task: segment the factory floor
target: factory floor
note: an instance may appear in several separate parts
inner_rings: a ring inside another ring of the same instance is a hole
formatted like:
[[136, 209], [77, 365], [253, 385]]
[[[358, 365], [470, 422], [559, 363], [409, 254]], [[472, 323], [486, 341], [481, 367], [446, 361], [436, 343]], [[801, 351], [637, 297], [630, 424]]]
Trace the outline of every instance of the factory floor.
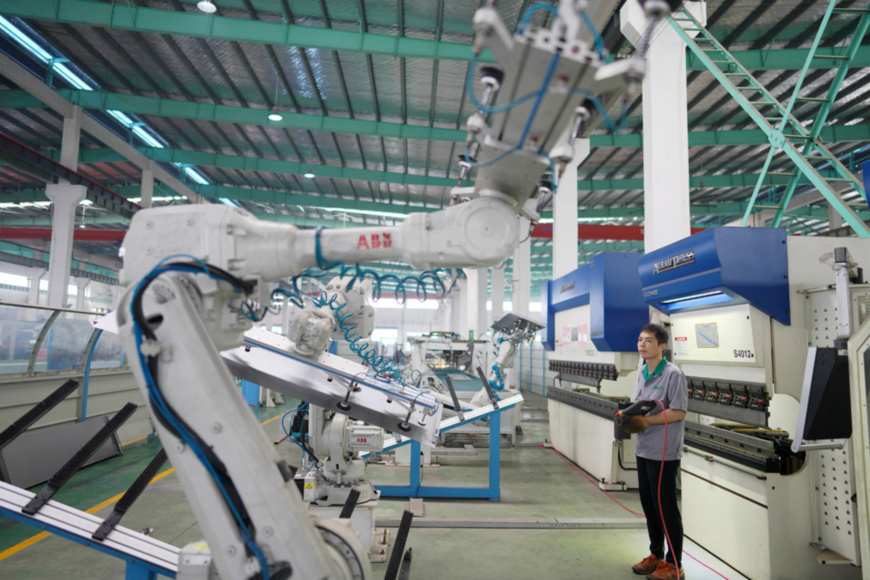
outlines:
[[[545, 398], [525, 392], [526, 403], [522, 411], [522, 436], [517, 439], [518, 446], [501, 450], [501, 500], [424, 500], [424, 516], [416, 518], [406, 546], [414, 548], [411, 576], [414, 580], [445, 579], [503, 580], [536, 578], [550, 580], [636, 578], [629, 566], [647, 555], [648, 540], [641, 519], [622, 508], [554, 451], [537, 445], [549, 437]], [[0, 578], [13, 580], [62, 579], [123, 579], [124, 562], [22, 524], [0, 517]], [[160, 447], [154, 440], [128, 444], [123, 456], [84, 469], [56, 496], [57, 500], [104, 517]], [[121, 522], [137, 532], [152, 527], [154, 537], [179, 547], [202, 538], [175, 474], [166, 466]], [[423, 485], [486, 485], [488, 454], [484, 448], [475, 453], [462, 445], [438, 457], [439, 466], [423, 468]], [[683, 565], [688, 579], [699, 580], [723, 577], [705, 567], [704, 563], [731, 580], [744, 578], [687, 538]], [[408, 484], [408, 468], [373, 464], [368, 471], [375, 484]], [[281, 437], [280, 417], [297, 403], [289, 401], [278, 409], [254, 409], [272, 441]], [[470, 528], [485, 520], [487, 525], [537, 525], [557, 519], [593, 526], [586, 529], [496, 528]], [[408, 500], [383, 499], [376, 514], [379, 521], [396, 520], [408, 506]], [[636, 512], [641, 510], [637, 492], [616, 492], [613, 497]], [[277, 447], [281, 455], [298, 465], [299, 449], [285, 441]], [[388, 564], [372, 564], [372, 578], [383, 578]], [[422, 528], [426, 521], [446, 521], [451, 528]]]

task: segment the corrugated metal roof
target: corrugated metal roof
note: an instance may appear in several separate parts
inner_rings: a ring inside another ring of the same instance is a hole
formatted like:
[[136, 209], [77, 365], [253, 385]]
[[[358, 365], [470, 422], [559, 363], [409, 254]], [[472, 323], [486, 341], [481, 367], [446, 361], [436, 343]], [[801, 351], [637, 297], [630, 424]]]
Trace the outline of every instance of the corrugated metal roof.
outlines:
[[[461, 128], [472, 108], [464, 91], [468, 62], [250, 43], [182, 35], [168, 35], [32, 20], [33, 29], [109, 93], [121, 93], [264, 111], [276, 104], [282, 112], [451, 129]], [[143, 113], [138, 117], [175, 148], [242, 157], [251, 157], [455, 179], [459, 173], [455, 157], [465, 149], [452, 141], [409, 139], [298, 129], [220, 120], [183, 118]], [[216, 0], [220, 15], [245, 21], [290, 22], [301, 26], [466, 44], [472, 41], [471, 19], [479, 3], [424, 0], [292, 0]], [[706, 4], [712, 32], [734, 50], [773, 50], [809, 46], [827, 1], [781, 0], [774, 8], [749, 0], [710, 0]], [[440, 206], [448, 197], [449, 187], [355, 181], [235, 169], [220, 164], [197, 168], [212, 184], [344, 198]], [[690, 129], [697, 131], [729, 131], [753, 129], [747, 116], [707, 72], [691, 72], [688, 92]], [[690, 148], [691, 172], [696, 177], [758, 172], [768, 151], [764, 145], [697, 146]], [[5, 132], [34, 148], [58, 149], [62, 121], [47, 109], [10, 109], [0, 112]], [[580, 179], [637, 179], [643, 176], [641, 150], [598, 147], [580, 167]], [[868, 124], [869, 69], [856, 68], [846, 77], [828, 123], [832, 125]], [[83, 166], [82, 172], [100, 182], [134, 184], [138, 174], [130, 164], [111, 161]], [[599, 209], [642, 203], [641, 188], [579, 193], [581, 199]], [[757, 72], [757, 78], [782, 100], [787, 100], [798, 76], [795, 68]], [[692, 191], [693, 199], [711, 202], [747, 199], [752, 187], [703, 187]], [[0, 167], [0, 201], [14, 198], [13, 191], [38, 184], [8, 167]], [[178, 9], [197, 14], [194, 0], [134, 0], [130, 6], [165, 10], [169, 20]], [[842, 46], [856, 16], [835, 14], [822, 46]], [[802, 96], [824, 95], [834, 72], [813, 69], [801, 91]], [[509, 26], [517, 25], [524, 0], [505, 0], [497, 8]], [[633, 104], [625, 132], [642, 131], [641, 106]], [[868, 145], [870, 139], [833, 144], [831, 149], [842, 154]], [[794, 109], [800, 119], [811, 119], [819, 104], [800, 104]], [[626, 41], [613, 34], [609, 50], [619, 51]], [[788, 166], [778, 155], [774, 167]], [[617, 15], [607, 29], [618, 29]], [[619, 104], [611, 108], [611, 115], [619, 115]], [[17, 90], [5, 81], [6, 90]], [[844, 0], [842, 6], [859, 4]]]

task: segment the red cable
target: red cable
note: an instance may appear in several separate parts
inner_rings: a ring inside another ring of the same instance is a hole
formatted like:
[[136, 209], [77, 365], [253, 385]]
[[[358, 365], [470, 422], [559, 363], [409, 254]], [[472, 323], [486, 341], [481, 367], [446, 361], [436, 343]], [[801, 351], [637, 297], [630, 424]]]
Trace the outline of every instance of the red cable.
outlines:
[[664, 405], [660, 399], [655, 401], [660, 404], [663, 410], [662, 412], [664, 420], [664, 441], [662, 459], [657, 491], [657, 501], [663, 526], [671, 555], [674, 557], [675, 565], [677, 572], [678, 579], [680, 575], [680, 567], [677, 563], [677, 557], [667, 530], [660, 499], [661, 493], [661, 485], [663, 477], [663, 472], [667, 446], [667, 438], [668, 422]]
[[[566, 461], [574, 469], [606, 495], [616, 503], [626, 510], [635, 515], [645, 518], [644, 514], [639, 513], [629, 508], [620, 502], [613, 496], [605, 490], [601, 489], [596, 481], [589, 477], [578, 467], [574, 463], [555, 448], [551, 446], [550, 448]], [[728, 577], [706, 564], [702, 562], [688, 552], [683, 549], [683, 553], [724, 579], [729, 580]], [[659, 499], [660, 497], [660, 485], [663, 469], [660, 473], [659, 486]], [[537, 446], [543, 448], [545, 444], [541, 443]], [[661, 513], [660, 498], [659, 500], [660, 513]], [[667, 542], [671, 543], [669, 537]]]
[[[598, 487], [598, 483], [591, 478], [560, 452], [552, 446], [551, 449], [564, 459], [580, 474], [591, 483]], [[605, 490], [598, 488], [616, 503], [631, 513], [641, 517], [645, 517], [644, 515], [629, 508], [620, 502]], [[544, 447], [544, 443], [540, 443], [538, 447]]]
[[729, 580], [727, 576], [724, 575], [710, 566], [702, 562], [695, 557], [683, 549], [683, 553], [691, 558], [701, 565], [715, 573], [726, 580]]

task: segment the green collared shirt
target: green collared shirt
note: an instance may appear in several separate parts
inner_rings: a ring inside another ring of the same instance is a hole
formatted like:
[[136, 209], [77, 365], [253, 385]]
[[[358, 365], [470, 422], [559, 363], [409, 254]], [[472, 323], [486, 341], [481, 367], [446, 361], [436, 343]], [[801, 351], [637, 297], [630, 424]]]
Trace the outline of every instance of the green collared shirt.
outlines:
[[661, 376], [664, 369], [667, 364], [667, 360], [663, 357], [660, 362], [654, 370], [650, 373], [647, 365], [645, 363], [642, 373], [644, 380], [647, 381], [653, 376], [656, 375]]

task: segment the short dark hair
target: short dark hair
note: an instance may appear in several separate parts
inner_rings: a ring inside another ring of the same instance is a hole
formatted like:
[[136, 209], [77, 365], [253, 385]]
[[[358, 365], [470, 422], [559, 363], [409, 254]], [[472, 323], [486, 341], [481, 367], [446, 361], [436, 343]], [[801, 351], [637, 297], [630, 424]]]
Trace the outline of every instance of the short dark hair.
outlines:
[[644, 326], [640, 331], [641, 333], [645, 332], [654, 336], [658, 344], [667, 344], [669, 339], [669, 335], [662, 325], [654, 324], [651, 323]]

